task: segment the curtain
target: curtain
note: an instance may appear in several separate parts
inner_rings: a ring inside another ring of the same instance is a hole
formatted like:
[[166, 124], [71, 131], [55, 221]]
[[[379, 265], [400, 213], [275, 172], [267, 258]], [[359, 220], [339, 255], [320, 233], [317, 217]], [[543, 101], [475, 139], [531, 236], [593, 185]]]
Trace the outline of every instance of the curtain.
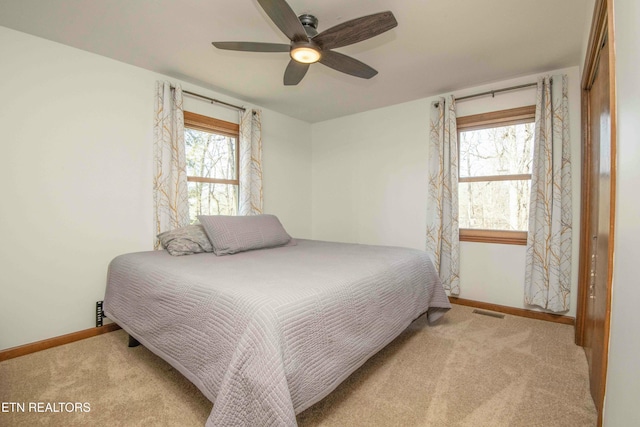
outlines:
[[435, 265], [445, 289], [452, 295], [460, 295], [459, 272], [459, 237], [458, 214], [458, 154], [455, 98], [451, 96], [446, 100], [442, 98], [432, 104], [430, 114], [430, 129], [428, 162], [428, 195], [426, 241], [427, 251], [433, 255]]
[[[184, 135], [184, 123], [182, 90], [178, 84], [173, 90], [169, 82], [156, 82], [154, 131], [153, 135], [154, 153], [154, 203], [155, 235], [189, 224], [188, 199]], [[154, 248], [158, 250], [161, 246], [157, 238], [154, 238]]]
[[263, 213], [262, 160], [261, 111], [248, 109], [240, 112], [239, 139], [240, 170], [239, 183], [239, 215], [255, 215]]
[[554, 312], [566, 312], [570, 304], [572, 233], [571, 167], [569, 134], [567, 75], [538, 78], [536, 108], [534, 154], [533, 159], [525, 283], [525, 295], [524, 302], [529, 305], [535, 305]]

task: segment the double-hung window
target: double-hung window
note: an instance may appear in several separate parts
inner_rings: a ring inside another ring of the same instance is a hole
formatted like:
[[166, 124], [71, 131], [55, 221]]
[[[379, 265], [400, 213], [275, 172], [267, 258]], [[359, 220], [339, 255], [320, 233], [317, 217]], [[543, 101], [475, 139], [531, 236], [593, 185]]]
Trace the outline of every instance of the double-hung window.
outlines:
[[460, 240], [514, 244], [526, 244], [527, 236], [534, 134], [535, 106], [525, 107], [457, 118], [459, 153], [459, 216]]
[[191, 222], [196, 220], [197, 215], [236, 215], [238, 207], [239, 167], [239, 152], [238, 148], [239, 128], [237, 124], [185, 111], [184, 115], [185, 133], [185, 147], [187, 170], [187, 178], [189, 205], [189, 211]]

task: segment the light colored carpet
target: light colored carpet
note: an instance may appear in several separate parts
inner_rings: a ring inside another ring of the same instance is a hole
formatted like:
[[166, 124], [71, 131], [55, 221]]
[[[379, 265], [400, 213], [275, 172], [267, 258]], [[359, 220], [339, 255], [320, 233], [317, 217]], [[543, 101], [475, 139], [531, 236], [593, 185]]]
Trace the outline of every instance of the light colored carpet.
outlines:
[[[397, 339], [370, 360], [326, 398], [298, 416], [299, 426], [505, 426], [584, 427], [596, 425], [596, 413], [588, 389], [587, 365], [583, 350], [573, 344], [573, 327], [511, 316], [500, 319], [474, 314], [469, 307], [455, 306], [437, 326], [426, 326], [423, 318], [417, 320]], [[196, 388], [169, 365], [142, 347], [128, 348], [126, 332], [118, 331], [0, 363], [0, 402], [86, 402], [90, 404], [90, 413], [0, 413], [0, 426], [131, 426], [203, 426], [213, 405]]]

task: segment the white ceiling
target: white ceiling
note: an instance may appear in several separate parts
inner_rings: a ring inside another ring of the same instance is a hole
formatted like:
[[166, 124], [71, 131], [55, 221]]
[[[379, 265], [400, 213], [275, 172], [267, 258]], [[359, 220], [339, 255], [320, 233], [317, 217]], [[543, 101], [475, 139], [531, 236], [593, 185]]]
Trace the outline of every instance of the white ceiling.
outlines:
[[270, 20], [255, 0], [0, 0], [0, 25], [28, 33], [181, 79], [312, 123], [385, 106], [518, 76], [578, 65], [584, 29], [589, 18], [585, 0], [287, 0], [296, 14], [311, 13], [319, 18], [319, 32], [341, 22], [385, 10], [393, 11], [399, 25], [395, 29], [369, 40], [336, 50], [354, 57], [378, 70], [379, 74], [369, 81], [343, 74], [315, 63], [298, 86], [287, 87], [282, 84], [283, 73], [289, 60], [287, 53], [260, 53], [221, 51], [211, 45], [211, 41], [254, 41], [288, 43], [287, 39]]

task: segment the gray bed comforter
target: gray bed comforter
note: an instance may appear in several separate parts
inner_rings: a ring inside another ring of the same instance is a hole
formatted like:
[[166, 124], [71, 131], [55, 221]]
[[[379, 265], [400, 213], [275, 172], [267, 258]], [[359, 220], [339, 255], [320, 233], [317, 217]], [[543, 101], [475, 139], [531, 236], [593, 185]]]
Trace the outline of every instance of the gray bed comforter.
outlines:
[[174, 257], [163, 251], [133, 253], [117, 257], [110, 263], [104, 305], [107, 316], [193, 382], [214, 405], [206, 426], [296, 426], [296, 414], [316, 403], [332, 391], [349, 375], [403, 331], [416, 318], [425, 312], [432, 323], [451, 307], [427, 253], [412, 249], [299, 240], [297, 245], [217, 257], [211, 253]]

